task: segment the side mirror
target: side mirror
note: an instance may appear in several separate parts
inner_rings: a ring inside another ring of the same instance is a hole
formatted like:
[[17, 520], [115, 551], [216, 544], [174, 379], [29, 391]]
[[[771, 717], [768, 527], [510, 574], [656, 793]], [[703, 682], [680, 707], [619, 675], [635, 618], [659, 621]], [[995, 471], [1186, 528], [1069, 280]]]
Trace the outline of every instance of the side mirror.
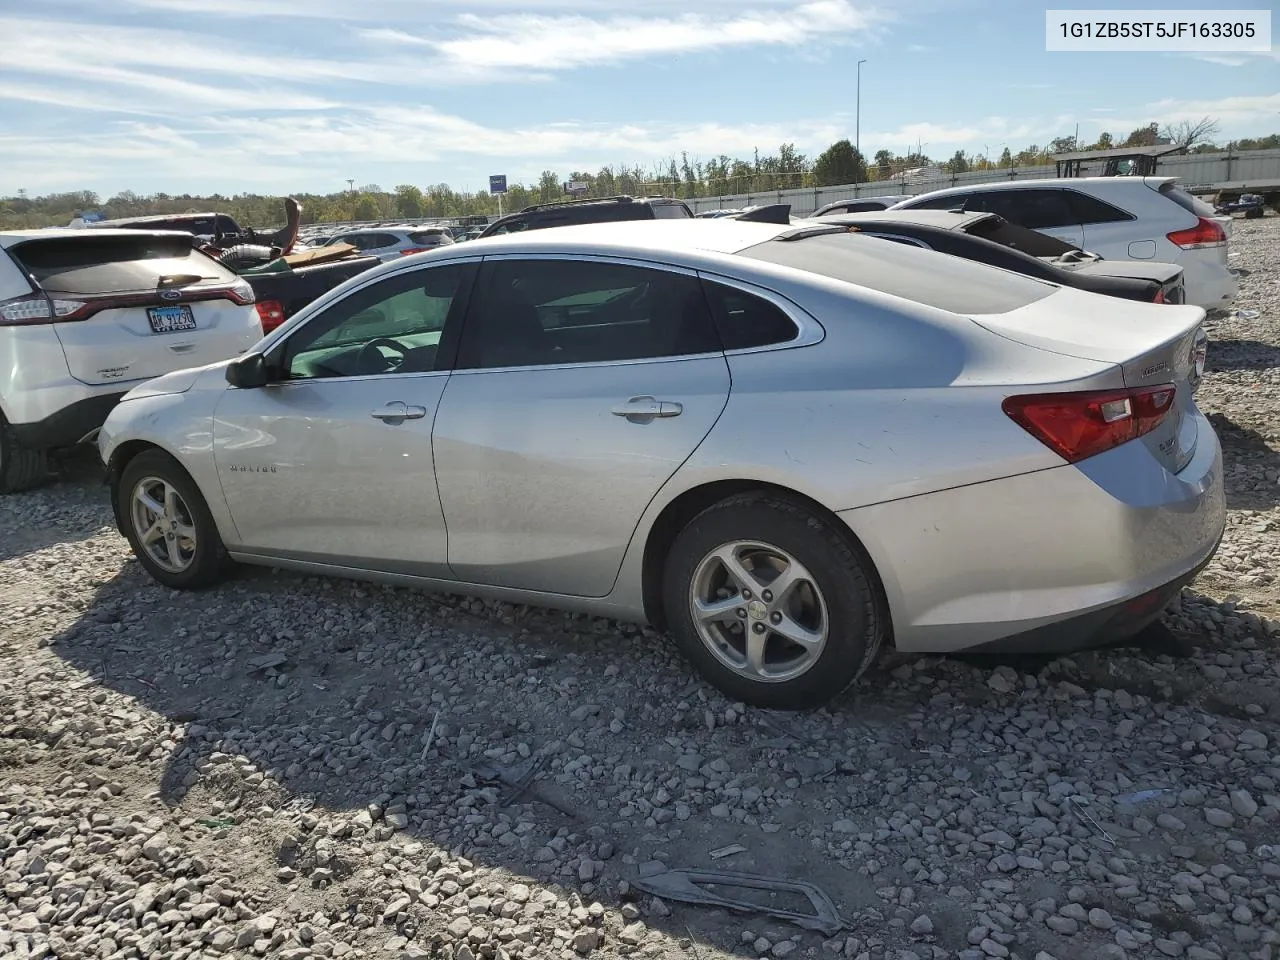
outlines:
[[226, 381], [232, 386], [241, 389], [250, 389], [263, 387], [270, 382], [268, 367], [264, 355], [257, 353], [252, 353], [233, 361], [227, 366], [225, 374]]

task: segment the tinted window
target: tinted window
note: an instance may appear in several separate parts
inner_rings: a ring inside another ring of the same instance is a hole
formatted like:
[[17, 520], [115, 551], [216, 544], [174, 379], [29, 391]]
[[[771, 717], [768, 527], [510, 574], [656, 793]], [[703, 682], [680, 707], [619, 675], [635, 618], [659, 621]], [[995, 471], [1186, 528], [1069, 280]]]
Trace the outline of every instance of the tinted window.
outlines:
[[785, 343], [795, 338], [800, 333], [795, 323], [778, 307], [767, 300], [726, 285], [710, 281], [704, 281], [705, 292], [715, 318], [720, 338], [726, 350], [743, 349]]
[[616, 264], [562, 260], [498, 260], [485, 265], [478, 286], [482, 298], [468, 316], [457, 366], [479, 368], [621, 361], [702, 353], [721, 349], [706, 301], [697, 278], [660, 270]]
[[797, 241], [770, 240], [740, 251], [739, 255], [783, 265], [866, 287], [919, 303], [962, 314], [1002, 313], [1019, 308], [1050, 295], [1056, 287], [952, 256], [916, 249], [846, 233], [813, 235]]
[[206, 282], [225, 283], [235, 278], [232, 272], [193, 248], [193, 238], [186, 234], [163, 237], [104, 236], [87, 233], [83, 236], [30, 240], [15, 246], [9, 253], [27, 270], [46, 292], [64, 294], [102, 294], [155, 290], [162, 277], [190, 277], [183, 284]]
[[466, 267], [457, 263], [398, 275], [354, 293], [318, 315], [290, 338], [286, 347], [285, 375], [289, 379], [310, 379], [345, 376], [423, 372], [436, 369], [436, 355], [445, 323], [466, 274]]
[[1160, 193], [1177, 204], [1185, 210], [1198, 217], [1212, 217], [1216, 214], [1212, 207], [1200, 199], [1178, 187], [1174, 182], [1167, 182], [1160, 187]]
[[909, 203], [910, 209], [928, 209], [951, 210], [961, 208], [970, 197], [963, 195], [946, 195]]
[[1005, 190], [971, 194], [966, 200], [964, 210], [996, 213], [1012, 223], [1031, 229], [1045, 229], [1073, 225], [1077, 222], [1067, 201], [1066, 190]]
[[1091, 196], [1072, 190], [1064, 191], [1076, 223], [1089, 224], [1126, 221], [1136, 219], [1127, 212]]
[[423, 245], [436, 245], [451, 242], [452, 238], [447, 232], [439, 229], [420, 231], [409, 234], [409, 238], [413, 243]]
[[524, 231], [529, 227], [528, 220], [522, 219], [517, 219], [497, 225], [488, 235], [493, 236]]
[[679, 219], [690, 218], [694, 215], [682, 204], [675, 204], [668, 203], [664, 204], [651, 204], [655, 219]]
[[232, 234], [236, 234], [240, 232], [238, 224], [229, 217], [222, 215], [216, 216], [216, 228], [219, 234], [225, 235]]
[[396, 236], [384, 233], [359, 235], [359, 239], [363, 244], [361, 248], [366, 250], [377, 249], [398, 245], [400, 242]]

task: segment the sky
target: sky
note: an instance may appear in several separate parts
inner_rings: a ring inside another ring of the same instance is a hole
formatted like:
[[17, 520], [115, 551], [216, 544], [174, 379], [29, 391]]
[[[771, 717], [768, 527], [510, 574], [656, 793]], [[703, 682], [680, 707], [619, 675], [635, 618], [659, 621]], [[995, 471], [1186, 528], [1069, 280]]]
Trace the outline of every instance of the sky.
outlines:
[[[1012, 0], [390, 0], [0, 0], [0, 196], [88, 189], [100, 194], [333, 192], [356, 185], [449, 184], [456, 189], [485, 190], [491, 173], [530, 183], [548, 168], [562, 176], [612, 165], [650, 165], [687, 151], [691, 159], [771, 153], [785, 141], [812, 158], [837, 139], [857, 140], [868, 157], [884, 147], [903, 154], [918, 143], [936, 160], [964, 151], [992, 155], [1075, 133], [1091, 141], [1104, 129], [1120, 137], [1150, 121], [1218, 119], [1223, 140], [1280, 131], [1280, 51], [1250, 54], [1045, 53], [1045, 5]], [[1233, 6], [1276, 9], [1275, 0]], [[1103, 6], [1058, 1], [1061, 8]]]

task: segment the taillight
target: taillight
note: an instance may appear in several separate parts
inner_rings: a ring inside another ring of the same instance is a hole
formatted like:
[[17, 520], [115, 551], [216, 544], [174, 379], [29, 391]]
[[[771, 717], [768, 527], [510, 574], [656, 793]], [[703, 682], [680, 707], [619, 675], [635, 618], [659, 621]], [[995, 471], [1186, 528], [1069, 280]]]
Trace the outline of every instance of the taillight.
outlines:
[[1153, 303], [1162, 304], [1167, 302], [1163, 289], [1158, 289], [1153, 300]]
[[1156, 429], [1172, 408], [1177, 390], [1172, 383], [1129, 390], [1072, 392], [1008, 397], [1001, 406], [1008, 416], [1068, 462], [1075, 463], [1138, 438]]
[[78, 314], [85, 310], [88, 305], [81, 301], [56, 299], [52, 299], [39, 295], [34, 295], [0, 302], [0, 326], [38, 325], [82, 319]]
[[255, 305], [260, 319], [264, 334], [269, 333], [281, 325], [286, 320], [282, 303], [275, 300], [257, 301]]
[[417, 247], [415, 248], [408, 248], [401, 250], [401, 255], [406, 256], [427, 251], [432, 248], [422, 247]]
[[1196, 226], [1167, 234], [1168, 239], [1183, 250], [1214, 248], [1225, 245], [1227, 241], [1227, 236], [1222, 226], [1214, 220], [1204, 217], [1199, 217]]

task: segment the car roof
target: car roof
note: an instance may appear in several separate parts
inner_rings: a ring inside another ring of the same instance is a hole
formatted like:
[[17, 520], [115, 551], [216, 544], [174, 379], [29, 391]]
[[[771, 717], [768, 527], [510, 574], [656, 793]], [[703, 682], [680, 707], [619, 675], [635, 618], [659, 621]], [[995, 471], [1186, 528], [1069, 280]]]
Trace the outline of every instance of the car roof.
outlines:
[[346, 236], [364, 234], [376, 234], [407, 230], [415, 228], [394, 225], [391, 226], [356, 228], [347, 230], [337, 230], [333, 235], [341, 235]]
[[480, 249], [496, 254], [503, 252], [588, 252], [633, 253], [695, 254], [700, 253], [732, 254], [792, 229], [792, 225], [740, 221], [732, 218], [682, 218], [669, 219], [609, 221], [559, 226], [553, 229], [524, 231], [487, 237], [473, 241], [457, 256], [471, 256]]
[[166, 237], [177, 236], [191, 237], [185, 231], [114, 228], [95, 229], [91, 232], [81, 228], [45, 228], [8, 231], [0, 231], [0, 248], [6, 249], [26, 241], [36, 239], [63, 238], [99, 239], [104, 236]]
[[1006, 180], [975, 183], [963, 186], [943, 188], [913, 195], [907, 199], [912, 201], [928, 196], [970, 193], [974, 191], [1001, 190], [1011, 190], [1033, 188], [1067, 189], [1084, 184], [1106, 185], [1109, 189], [1118, 184], [1132, 184], [1136, 186], [1148, 187], [1174, 181], [1177, 177], [1147, 176], [1149, 177], [1097, 177], [1022, 179], [1010, 181]]
[[221, 214], [214, 212], [183, 212], [185, 213], [143, 215], [132, 217], [114, 218], [110, 220], [98, 221], [86, 224], [96, 229], [109, 228], [113, 225], [125, 223], [168, 222], [172, 221], [193, 220], [220, 217], [228, 219], [234, 219], [228, 214]]
[[831, 215], [813, 219], [815, 223], [855, 224], [874, 223], [896, 223], [920, 225], [958, 231], [975, 222], [997, 216], [991, 213], [979, 211], [960, 213], [944, 210], [907, 208], [903, 210], [872, 211]]

